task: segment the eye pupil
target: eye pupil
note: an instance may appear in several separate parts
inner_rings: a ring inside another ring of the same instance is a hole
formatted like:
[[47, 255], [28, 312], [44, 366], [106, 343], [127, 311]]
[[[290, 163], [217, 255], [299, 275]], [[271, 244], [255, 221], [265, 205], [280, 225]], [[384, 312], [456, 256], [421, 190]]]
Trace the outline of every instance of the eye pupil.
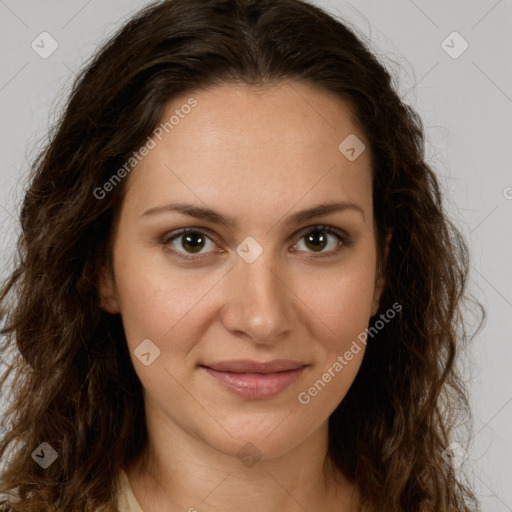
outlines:
[[[326, 243], [327, 243], [327, 239], [325, 235], [322, 231], [316, 230], [309, 234], [306, 238], [306, 243], [308, 247], [315, 251], [320, 251], [324, 248]], [[320, 242], [321, 247], [314, 245]]]
[[[182, 239], [182, 245], [184, 249], [188, 250], [191, 248], [190, 252], [197, 252], [203, 248], [204, 244], [204, 237], [199, 233], [189, 233], [184, 235]], [[191, 247], [187, 247], [188, 244]]]

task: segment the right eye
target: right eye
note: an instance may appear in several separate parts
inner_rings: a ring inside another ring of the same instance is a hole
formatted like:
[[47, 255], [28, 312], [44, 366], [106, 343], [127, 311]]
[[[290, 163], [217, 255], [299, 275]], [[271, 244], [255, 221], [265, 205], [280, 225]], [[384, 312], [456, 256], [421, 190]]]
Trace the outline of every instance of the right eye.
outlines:
[[[208, 235], [204, 231], [194, 228], [185, 228], [168, 234], [163, 239], [161, 243], [172, 250], [178, 257], [186, 259], [198, 259], [203, 257], [208, 251], [201, 253], [200, 251], [206, 247], [207, 249], [209, 241], [212, 249], [216, 245]], [[194, 254], [199, 254], [199, 256], [194, 256]], [[220, 252], [218, 251], [209, 251], [212, 252]]]

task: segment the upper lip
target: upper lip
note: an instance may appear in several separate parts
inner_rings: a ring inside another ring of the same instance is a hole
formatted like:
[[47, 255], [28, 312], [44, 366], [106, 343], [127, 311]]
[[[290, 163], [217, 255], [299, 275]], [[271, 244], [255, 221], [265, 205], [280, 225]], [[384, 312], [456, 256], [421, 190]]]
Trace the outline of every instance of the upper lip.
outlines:
[[307, 365], [303, 363], [291, 360], [281, 359], [265, 362], [260, 362], [249, 360], [231, 360], [200, 365], [217, 371], [221, 371], [239, 373], [260, 373], [265, 374], [298, 369]]

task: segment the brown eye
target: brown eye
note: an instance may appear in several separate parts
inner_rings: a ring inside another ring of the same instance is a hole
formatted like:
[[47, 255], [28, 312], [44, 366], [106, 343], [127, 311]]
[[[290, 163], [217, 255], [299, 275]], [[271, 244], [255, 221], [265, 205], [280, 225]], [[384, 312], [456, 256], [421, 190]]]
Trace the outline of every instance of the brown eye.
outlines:
[[204, 247], [205, 241], [205, 237], [200, 233], [190, 233], [181, 236], [182, 240], [180, 245], [186, 250], [195, 253], [200, 251]]
[[325, 233], [321, 231], [315, 230], [305, 237], [305, 242], [308, 247], [314, 251], [321, 251], [326, 245], [328, 241]]
[[[176, 253], [180, 256], [186, 258], [190, 255], [197, 254], [202, 255], [215, 249], [216, 245], [206, 233], [198, 230], [189, 229], [185, 229], [165, 237], [162, 241], [162, 245], [170, 247], [172, 251]], [[210, 250], [203, 251], [205, 248]]]
[[[342, 246], [348, 246], [352, 245], [352, 240], [346, 233], [333, 227], [321, 226], [314, 226], [313, 229], [309, 228], [302, 236], [300, 242], [294, 246], [294, 250], [303, 251], [309, 253], [318, 253], [319, 256], [329, 256], [337, 253]], [[304, 241], [305, 250], [301, 245], [303, 239]]]

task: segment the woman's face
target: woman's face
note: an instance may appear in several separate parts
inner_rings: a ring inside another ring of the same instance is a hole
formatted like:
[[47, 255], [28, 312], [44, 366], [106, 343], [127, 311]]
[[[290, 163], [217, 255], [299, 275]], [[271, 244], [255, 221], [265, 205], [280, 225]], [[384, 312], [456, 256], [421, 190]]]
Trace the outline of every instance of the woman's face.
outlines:
[[[178, 98], [169, 104], [161, 123], [174, 119], [154, 136], [146, 155], [131, 173], [113, 248], [113, 281], [106, 274], [100, 284], [104, 310], [121, 315], [133, 364], [143, 386], [147, 418], [171, 434], [184, 432], [225, 453], [235, 455], [246, 444], [262, 458], [273, 458], [290, 450], [326, 427], [329, 416], [343, 399], [361, 366], [365, 345], [358, 340], [379, 300], [372, 204], [372, 186], [369, 150], [363, 150], [364, 135], [355, 125], [349, 109], [342, 101], [310, 86], [296, 83], [262, 88], [226, 84]], [[285, 367], [250, 368], [232, 362], [242, 360], [263, 363], [286, 359]], [[335, 202], [341, 207], [310, 216], [304, 212]], [[226, 367], [210, 368], [226, 361]]]

